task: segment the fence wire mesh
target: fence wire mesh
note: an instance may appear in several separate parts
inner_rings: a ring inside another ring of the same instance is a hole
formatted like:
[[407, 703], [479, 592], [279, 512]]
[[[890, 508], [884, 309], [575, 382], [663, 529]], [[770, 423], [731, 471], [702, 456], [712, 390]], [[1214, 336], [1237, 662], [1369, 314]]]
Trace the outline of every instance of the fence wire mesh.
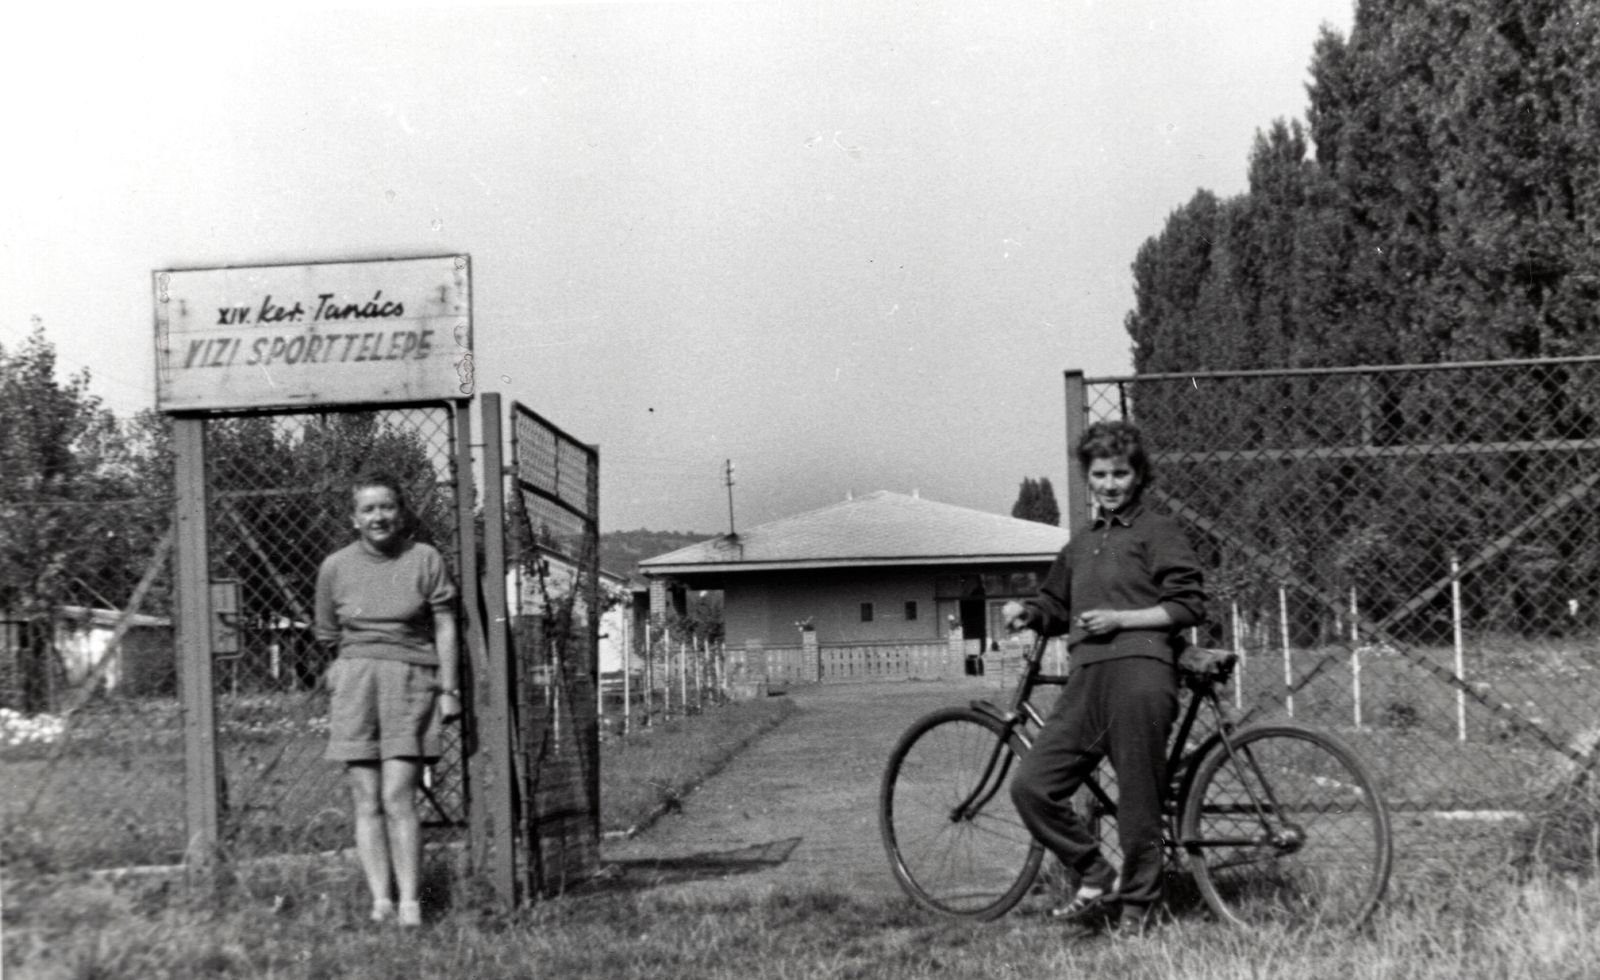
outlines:
[[520, 805], [517, 876], [530, 894], [553, 894], [594, 874], [599, 865], [599, 790], [598, 641], [602, 599], [599, 584], [598, 451], [577, 441], [523, 405], [512, 404], [512, 469], [515, 489], [509, 510], [508, 561], [511, 649], [517, 688], [515, 752]]
[[[321, 679], [334, 652], [319, 647], [311, 633], [316, 575], [324, 557], [353, 540], [349, 483], [361, 472], [384, 471], [402, 483], [416, 518], [413, 536], [438, 548], [459, 582], [452, 417], [449, 407], [436, 407], [255, 416], [208, 421], [206, 436], [213, 613], [225, 628], [214, 632], [217, 740], [222, 775], [221, 830], [224, 851], [235, 857], [347, 847], [354, 838], [340, 768], [323, 760], [327, 739], [328, 693]], [[465, 814], [461, 728], [445, 725], [445, 755], [425, 772], [423, 817], [430, 839], [454, 837]]]
[[1459, 865], [1472, 846], [1501, 850], [1552, 792], [1592, 765], [1600, 728], [1600, 642], [1600, 362], [1590, 358], [1540, 362], [1104, 379], [1085, 382], [1087, 420], [1126, 418], [1139, 424], [1154, 455], [1155, 477], [1146, 498], [1185, 521], [1207, 567], [1213, 614], [1201, 641], [1238, 649], [1245, 657], [1234, 698], [1254, 717], [1287, 716], [1336, 732], [1374, 768], [1396, 816], [1400, 856]]
[[104, 494], [139, 489], [166, 491], [164, 486], [107, 478], [87, 500], [38, 500], [43, 494], [17, 494], [0, 501], [0, 791], [0, 861], [10, 874], [33, 874], [93, 867], [168, 863], [180, 859], [184, 849], [182, 724], [172, 632], [171, 496], [107, 498]]

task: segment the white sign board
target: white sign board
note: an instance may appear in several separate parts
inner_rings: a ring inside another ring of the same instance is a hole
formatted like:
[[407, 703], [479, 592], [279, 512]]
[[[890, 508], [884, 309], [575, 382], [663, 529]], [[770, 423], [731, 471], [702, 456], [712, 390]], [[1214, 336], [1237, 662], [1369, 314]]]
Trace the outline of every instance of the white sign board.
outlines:
[[158, 408], [163, 411], [256, 408], [427, 401], [464, 398], [472, 394], [472, 370], [469, 265], [466, 255], [414, 259], [199, 270], [158, 271], [154, 275]]

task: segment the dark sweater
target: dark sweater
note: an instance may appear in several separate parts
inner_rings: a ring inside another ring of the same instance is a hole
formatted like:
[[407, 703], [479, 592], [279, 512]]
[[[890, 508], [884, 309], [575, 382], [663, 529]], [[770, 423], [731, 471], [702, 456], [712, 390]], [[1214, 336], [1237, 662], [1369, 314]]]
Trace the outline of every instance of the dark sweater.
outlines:
[[1160, 605], [1170, 613], [1174, 625], [1166, 629], [1123, 630], [1109, 635], [1087, 637], [1073, 649], [1073, 664], [1079, 665], [1129, 657], [1151, 657], [1170, 661], [1174, 658], [1173, 633], [1206, 620], [1205, 596], [1200, 565], [1178, 521], [1136, 503], [1114, 514], [1097, 516], [1092, 523], [1077, 530], [1056, 559], [1036, 597], [1023, 603], [1029, 610], [1029, 625], [1049, 636], [1067, 633], [1076, 614], [1095, 609], [1132, 610]]

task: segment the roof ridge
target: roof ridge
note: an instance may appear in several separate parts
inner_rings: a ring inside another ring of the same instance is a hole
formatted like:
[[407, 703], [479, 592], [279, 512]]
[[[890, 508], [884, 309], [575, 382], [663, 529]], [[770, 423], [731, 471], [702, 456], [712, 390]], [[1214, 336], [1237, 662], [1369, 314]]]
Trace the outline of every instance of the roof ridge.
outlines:
[[[914, 495], [880, 490], [753, 526], [739, 535], [740, 552], [734, 563], [757, 565], [774, 561], [843, 561], [943, 556], [1051, 555], [1067, 541], [1066, 529]], [[702, 542], [640, 562], [642, 568], [727, 562], [716, 541]]]

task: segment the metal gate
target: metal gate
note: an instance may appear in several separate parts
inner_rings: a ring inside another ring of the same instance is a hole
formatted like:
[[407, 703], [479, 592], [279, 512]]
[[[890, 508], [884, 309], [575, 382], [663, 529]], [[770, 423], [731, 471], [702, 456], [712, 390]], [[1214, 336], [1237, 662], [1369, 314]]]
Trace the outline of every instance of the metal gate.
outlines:
[[[1502, 847], [1505, 833], [1564, 780], [1593, 764], [1600, 717], [1600, 358], [1300, 371], [1265, 371], [1089, 379], [1067, 374], [1068, 440], [1092, 420], [1126, 418], [1139, 423], [1154, 454], [1155, 476], [1146, 498], [1183, 519], [1206, 565], [1213, 604], [1208, 643], [1235, 647], [1245, 655], [1239, 703], [1255, 713], [1286, 715], [1336, 730], [1373, 764], [1396, 811], [1401, 855], [1469, 860], [1472, 846]], [[1087, 514], [1077, 460], [1070, 460], [1069, 514], [1076, 522]]]
[[[231, 858], [347, 847], [354, 836], [339, 766], [323, 761], [327, 740], [328, 696], [322, 677], [331, 655], [312, 636], [315, 581], [322, 558], [351, 541], [350, 483], [366, 471], [385, 471], [402, 482], [417, 519], [414, 535], [440, 549], [456, 582], [461, 582], [456, 411], [449, 404], [376, 410], [343, 410], [203, 419], [207, 508], [211, 661], [218, 794], [216, 817], [219, 845]], [[459, 726], [445, 726], [445, 756], [425, 771], [423, 820], [429, 842], [457, 838], [466, 813], [466, 777]]]
[[511, 404], [512, 492], [508, 516], [506, 578], [516, 722], [514, 745], [520, 801], [519, 838], [519, 877], [530, 894], [552, 894], [593, 874], [599, 867], [598, 639], [601, 610], [598, 537], [599, 455], [594, 447], [583, 444], [520, 403]]

